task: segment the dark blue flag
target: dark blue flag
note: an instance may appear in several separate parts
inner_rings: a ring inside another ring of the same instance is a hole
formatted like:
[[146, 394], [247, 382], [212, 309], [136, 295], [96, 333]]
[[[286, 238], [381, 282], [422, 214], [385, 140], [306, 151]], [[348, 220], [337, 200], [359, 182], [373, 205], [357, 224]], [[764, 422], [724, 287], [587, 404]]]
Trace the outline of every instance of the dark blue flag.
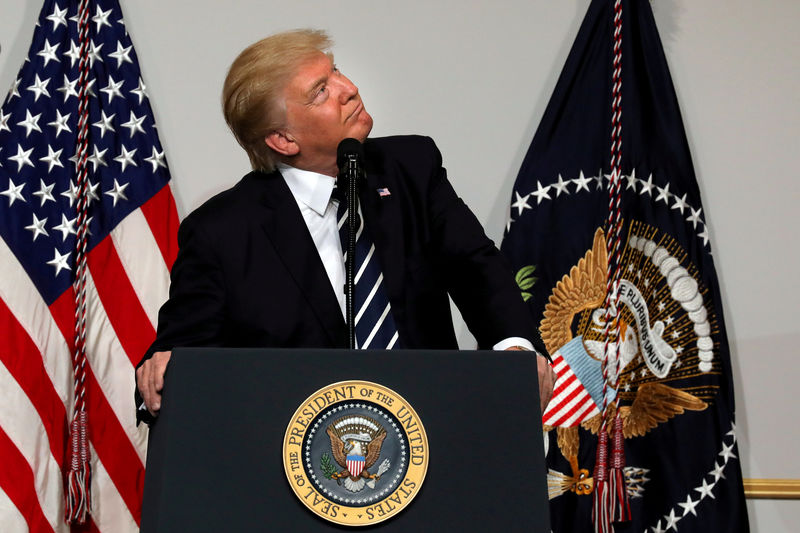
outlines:
[[625, 447], [625, 476], [633, 519], [613, 525], [617, 532], [740, 532], [749, 530], [737, 446], [730, 358], [709, 234], [677, 101], [649, 2], [645, 0], [622, 1], [621, 68], [621, 246], [619, 258], [619, 371], [611, 364], [605, 389], [601, 363], [605, 352], [606, 281], [611, 261], [607, 251], [612, 125], [612, 93], [614, 2], [593, 0], [515, 182], [503, 251], [515, 267], [518, 284], [540, 327], [543, 342], [552, 355], [558, 378], [553, 399], [543, 415], [547, 448], [548, 480], [553, 532], [591, 532], [596, 448], [604, 403], [621, 416]]

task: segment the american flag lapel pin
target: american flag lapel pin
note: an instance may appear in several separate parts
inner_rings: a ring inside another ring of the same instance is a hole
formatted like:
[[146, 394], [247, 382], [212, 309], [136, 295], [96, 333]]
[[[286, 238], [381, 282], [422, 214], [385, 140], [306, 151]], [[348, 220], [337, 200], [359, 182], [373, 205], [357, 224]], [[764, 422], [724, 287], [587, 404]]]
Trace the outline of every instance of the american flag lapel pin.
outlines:
[[380, 188], [378, 188], [377, 191], [380, 197], [389, 197], [391, 194], [388, 188], [384, 187]]

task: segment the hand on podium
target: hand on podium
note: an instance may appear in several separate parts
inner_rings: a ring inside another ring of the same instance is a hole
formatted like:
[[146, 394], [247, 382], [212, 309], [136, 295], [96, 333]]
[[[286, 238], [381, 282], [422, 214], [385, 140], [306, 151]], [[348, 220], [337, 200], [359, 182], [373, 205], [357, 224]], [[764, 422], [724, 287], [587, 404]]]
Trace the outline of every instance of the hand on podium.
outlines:
[[171, 351], [166, 351], [162, 352], [155, 352], [151, 358], [146, 360], [136, 371], [136, 376], [137, 386], [144, 401], [146, 407], [152, 416], [157, 416], [161, 406], [161, 394], [164, 384], [164, 377], [167, 365], [171, 356]]
[[[549, 361], [541, 355], [537, 354], [537, 364], [541, 414], [544, 413], [546, 407], [552, 397], [556, 375]], [[528, 351], [525, 347], [513, 346], [506, 349], [512, 351]]]

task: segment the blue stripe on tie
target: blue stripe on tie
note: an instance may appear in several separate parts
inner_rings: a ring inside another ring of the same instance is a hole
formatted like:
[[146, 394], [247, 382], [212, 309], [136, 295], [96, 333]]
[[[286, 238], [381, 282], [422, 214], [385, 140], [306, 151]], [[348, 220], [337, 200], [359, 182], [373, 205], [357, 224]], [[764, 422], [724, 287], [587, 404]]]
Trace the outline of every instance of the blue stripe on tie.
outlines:
[[[357, 325], [361, 318], [367, 309], [368, 305], [372, 300], [382, 285], [380, 283], [376, 283], [367, 295], [365, 302], [366, 305], [363, 304], [354, 319]], [[382, 273], [378, 281], [382, 283]]]
[[363, 273], [368, 266], [367, 262], [368, 263], [374, 254], [375, 248], [374, 243], [370, 248], [365, 260], [362, 262], [361, 266], [354, 276], [354, 281], [357, 285]]

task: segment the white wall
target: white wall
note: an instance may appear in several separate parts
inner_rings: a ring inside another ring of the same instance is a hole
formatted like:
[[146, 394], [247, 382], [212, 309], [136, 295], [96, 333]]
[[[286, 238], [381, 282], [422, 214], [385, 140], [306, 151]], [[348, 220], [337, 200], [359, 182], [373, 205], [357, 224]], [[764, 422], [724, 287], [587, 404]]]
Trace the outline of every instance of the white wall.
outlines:
[[[322, 27], [335, 37], [337, 64], [359, 85], [366, 104], [375, 119], [373, 134], [426, 133], [437, 140], [453, 183], [496, 240], [501, 236], [512, 184], [587, 7], [589, 0], [402, 0], [294, 0], [290, 2], [185, 0], [122, 0], [123, 13], [140, 59], [173, 175], [179, 210], [183, 216], [212, 194], [227, 187], [248, 170], [247, 159], [226, 130], [219, 108], [219, 92], [228, 64], [244, 46], [272, 32], [298, 27]], [[800, 438], [800, 426], [790, 403], [800, 380], [800, 363], [794, 361], [800, 336], [797, 319], [799, 250], [795, 242], [800, 182], [797, 175], [800, 128], [800, 31], [800, 3], [795, 0], [658, 0], [653, 5], [682, 109], [710, 228], [731, 344], [736, 385], [741, 452], [745, 477], [800, 477], [794, 446]], [[0, 88], [9, 87], [26, 53], [41, 0], [0, 0]], [[800, 502], [750, 502], [749, 507], [754, 531], [788, 532], [800, 517]], [[468, 346], [471, 339], [461, 324], [461, 344]]]

